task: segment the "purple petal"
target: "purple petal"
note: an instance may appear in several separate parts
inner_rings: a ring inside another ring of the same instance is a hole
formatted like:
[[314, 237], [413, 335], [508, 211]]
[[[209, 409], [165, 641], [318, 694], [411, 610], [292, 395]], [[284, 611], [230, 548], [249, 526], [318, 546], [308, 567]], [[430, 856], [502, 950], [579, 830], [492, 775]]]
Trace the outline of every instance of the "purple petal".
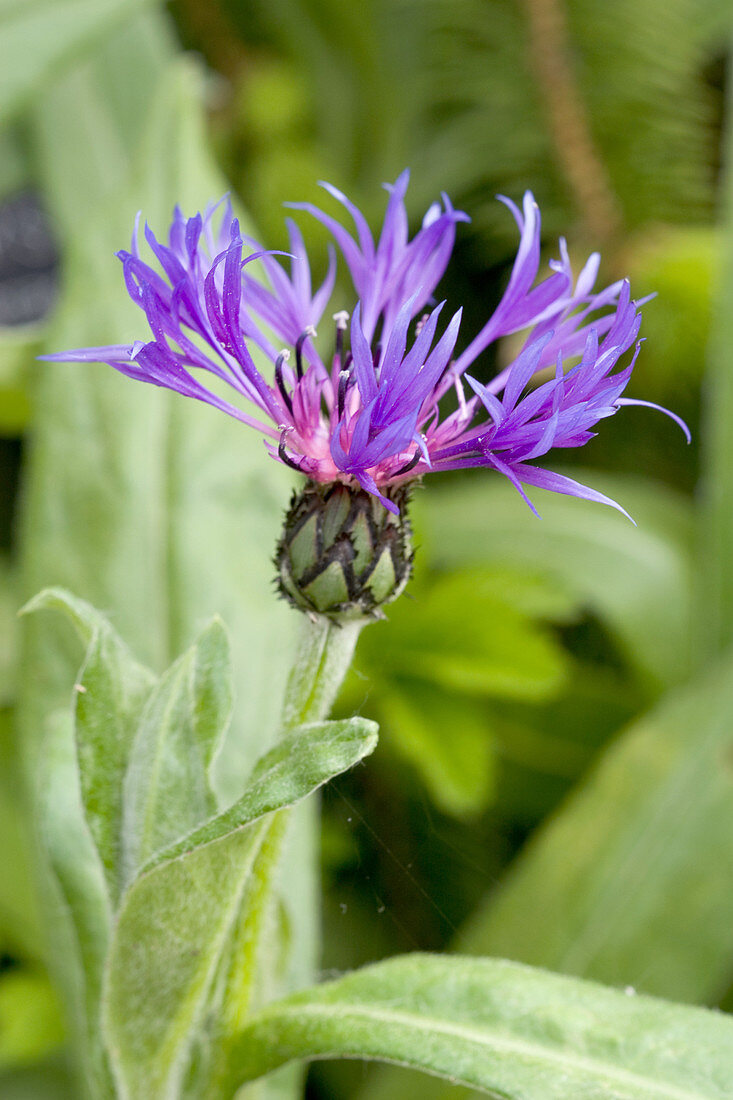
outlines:
[[622, 513], [636, 526], [635, 522], [620, 504], [605, 495], [566, 476], [541, 468], [525, 466], [515, 466], [515, 474], [525, 484], [529, 484], [555, 492], [610, 506]]
[[691, 443], [691, 433], [689, 427], [683, 419], [669, 409], [655, 403], [643, 400], [628, 398], [617, 398], [615, 404], [618, 406], [640, 406], [650, 408], [661, 412], [670, 418], [679, 425], [685, 436], [688, 444]]

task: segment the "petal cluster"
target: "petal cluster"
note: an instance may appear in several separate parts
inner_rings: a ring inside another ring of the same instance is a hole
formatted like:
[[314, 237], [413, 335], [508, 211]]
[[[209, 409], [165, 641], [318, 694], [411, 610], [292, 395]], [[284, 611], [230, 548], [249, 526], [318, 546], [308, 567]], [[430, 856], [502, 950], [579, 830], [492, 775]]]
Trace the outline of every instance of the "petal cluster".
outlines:
[[[325, 311], [335, 306], [336, 256], [332, 249], [325, 279], [315, 291], [303, 236], [294, 221], [287, 221], [290, 252], [270, 252], [242, 231], [227, 199], [188, 219], [177, 207], [165, 244], [145, 225], [144, 236], [154, 263], [141, 257], [136, 224], [130, 250], [119, 252], [128, 293], [145, 314], [149, 340], [64, 352], [48, 359], [107, 363], [125, 375], [204, 401], [262, 432], [271, 455], [317, 482], [357, 483], [394, 512], [397, 506], [382, 490], [429, 472], [485, 465], [505, 475], [527, 499], [523, 486], [537, 486], [618, 506], [601, 494], [533, 463], [554, 448], [582, 446], [598, 422], [632, 401], [622, 398], [639, 351], [640, 306], [624, 280], [596, 291], [599, 256], [592, 255], [575, 279], [564, 241], [547, 277], [540, 281], [540, 214], [529, 191], [520, 209], [504, 198], [520, 230], [518, 251], [505, 292], [480, 331], [456, 354], [462, 310], [443, 315], [444, 303], [435, 304], [434, 293], [449, 261], [458, 223], [469, 219], [446, 198], [429, 208], [415, 237], [409, 236], [405, 199], [407, 171], [391, 186], [383, 226], [376, 242], [361, 212], [338, 189], [323, 185], [354, 222], [355, 237], [338, 219], [310, 204], [292, 204], [321, 222], [331, 232], [355, 288], [349, 311], [336, 310], [325, 341], [316, 339]], [[527, 334], [518, 357], [487, 385], [466, 372], [494, 340], [520, 331]]]

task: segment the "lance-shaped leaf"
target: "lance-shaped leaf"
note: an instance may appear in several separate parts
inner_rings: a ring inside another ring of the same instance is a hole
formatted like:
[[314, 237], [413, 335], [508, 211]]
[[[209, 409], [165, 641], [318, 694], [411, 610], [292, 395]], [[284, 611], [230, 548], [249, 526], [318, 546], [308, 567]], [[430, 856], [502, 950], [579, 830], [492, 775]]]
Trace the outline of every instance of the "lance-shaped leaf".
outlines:
[[257, 763], [250, 778], [246, 792], [234, 804], [164, 850], [157, 852], [143, 870], [148, 871], [157, 865], [186, 854], [201, 846], [214, 842], [268, 814], [295, 803], [332, 778], [344, 772], [373, 751], [377, 742], [377, 725], [373, 721], [356, 717], [346, 720], [317, 722], [301, 726], [282, 740]]
[[123, 837], [125, 873], [127, 877], [156, 851], [199, 825], [214, 813], [217, 805], [209, 782], [209, 767], [230, 721], [232, 706], [231, 669], [227, 634], [220, 620], [215, 618], [191, 648], [179, 658], [163, 676], [147, 701], [135, 738], [124, 786]]
[[[209, 1002], [215, 977], [225, 970], [239, 920], [252, 918], [252, 906], [247, 907], [249, 885], [255, 862], [281, 821], [274, 812], [297, 801], [371, 752], [376, 744], [376, 728], [373, 722], [355, 718], [342, 722], [324, 722], [300, 728], [268, 754], [255, 769], [250, 788], [235, 805], [162, 854], [132, 883], [124, 898], [110, 950], [104, 1006], [105, 1026], [121, 1097], [169, 1100], [179, 1097], [192, 1041]], [[252, 904], [266, 904], [267, 898], [259, 899], [260, 883], [254, 882]]]
[[137, 662], [105, 617], [88, 603], [59, 588], [51, 588], [43, 591], [24, 607], [26, 612], [53, 608], [64, 612], [72, 622], [88, 649], [75, 686], [75, 732], [83, 803], [90, 831], [99, 853], [112, 897], [116, 896], [119, 872], [123, 782], [140, 714], [154, 683], [154, 676]]
[[662, 1002], [498, 960], [412, 955], [381, 963], [275, 1003], [257, 1015], [239, 1037], [232, 1083], [250, 1081], [294, 1059], [355, 1057], [399, 1063], [510, 1100], [726, 1100], [733, 1073], [733, 1021], [721, 1014]]
[[109, 1072], [97, 1025], [102, 976], [112, 917], [109, 897], [99, 856], [92, 841], [82, 805], [73, 733], [69, 713], [58, 711], [48, 718], [44, 732], [44, 752], [39, 758], [37, 781], [40, 832], [56, 888], [48, 890], [44, 900], [52, 941], [57, 976], [62, 984], [77, 1045], [83, 1053], [87, 1072], [103, 1096]]

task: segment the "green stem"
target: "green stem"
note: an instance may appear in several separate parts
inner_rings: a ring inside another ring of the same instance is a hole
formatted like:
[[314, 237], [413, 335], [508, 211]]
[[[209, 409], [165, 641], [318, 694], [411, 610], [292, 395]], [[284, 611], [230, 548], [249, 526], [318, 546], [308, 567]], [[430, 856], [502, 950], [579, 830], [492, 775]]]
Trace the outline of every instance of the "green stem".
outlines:
[[[252, 872], [256, 887], [245, 900], [246, 911], [243, 915], [243, 941], [247, 946], [248, 965], [243, 967], [241, 958], [237, 958], [238, 975], [230, 975], [226, 1030], [233, 1038], [247, 1014], [262, 1006], [256, 1002], [279, 995], [276, 974], [279, 952], [270, 940], [278, 922], [272, 918], [277, 878], [287, 883], [289, 897], [297, 899], [297, 910], [293, 914], [288, 972], [285, 980], [289, 989], [312, 982], [317, 953], [318, 863], [318, 799], [311, 797], [304, 804], [272, 815], [270, 827]], [[300, 725], [326, 719], [351, 662], [363, 619], [339, 626], [322, 617], [315, 619], [303, 618], [296, 654], [285, 690], [281, 726], [282, 734]], [[230, 1062], [228, 1049], [210, 1080], [205, 1100], [220, 1100], [233, 1094], [238, 1083], [236, 1069]], [[268, 1095], [266, 1083], [253, 1086], [258, 1097]], [[297, 1077], [289, 1070], [293, 1096], [297, 1087]], [[287, 1095], [285, 1088], [276, 1095]], [[250, 1088], [246, 1095], [256, 1095]]]
[[304, 617], [295, 661], [287, 683], [282, 716], [283, 732], [305, 723], [319, 721], [326, 718], [350, 665], [360, 631], [366, 620], [362, 619], [337, 625], [322, 617], [313, 620]]

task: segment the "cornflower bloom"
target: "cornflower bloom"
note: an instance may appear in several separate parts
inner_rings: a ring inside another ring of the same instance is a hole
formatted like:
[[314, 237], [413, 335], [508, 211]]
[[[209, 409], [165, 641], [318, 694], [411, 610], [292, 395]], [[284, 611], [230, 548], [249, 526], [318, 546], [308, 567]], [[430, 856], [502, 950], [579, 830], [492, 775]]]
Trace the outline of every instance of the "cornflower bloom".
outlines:
[[[593, 253], [575, 279], [564, 240], [547, 278], [537, 283], [540, 260], [540, 214], [531, 192], [525, 193], [522, 210], [502, 197], [517, 222], [520, 240], [508, 285], [490, 318], [462, 351], [455, 356], [462, 310], [455, 311], [437, 338], [444, 302], [434, 304], [433, 293], [448, 264], [458, 223], [469, 219], [444, 196], [428, 210], [417, 233], [410, 240], [404, 199], [409, 179], [407, 170], [391, 186], [381, 234], [376, 242], [361, 212], [337, 188], [322, 184], [354, 221], [355, 237], [338, 220], [311, 204], [291, 204], [316, 218], [329, 230], [345, 261], [357, 298], [351, 313], [336, 311], [332, 354], [322, 358], [315, 337], [335, 285], [336, 261], [332, 248], [325, 281], [314, 291], [306, 249], [299, 228], [288, 219], [290, 253], [271, 253], [243, 233], [227, 199], [188, 219], [176, 208], [166, 245], [145, 225], [144, 235], [158, 268], [141, 257], [136, 224], [130, 251], [118, 252], [129, 294], [144, 312], [153, 339], [128, 344], [80, 349], [46, 357], [64, 361], [104, 362], [134, 379], [165, 387], [207, 403], [263, 433], [270, 454], [318, 484], [340, 483], [375, 496], [391, 513], [398, 513], [402, 486], [427, 473], [484, 465], [505, 475], [532, 507], [523, 487], [533, 486], [621, 507], [599, 492], [534, 463], [554, 448], [580, 447], [592, 437], [595, 424], [625, 405], [650, 403], [623, 397], [639, 351], [640, 308], [625, 279], [596, 291], [599, 256]], [[514, 361], [487, 385], [466, 372], [495, 339], [527, 331], [523, 345]], [[441, 400], [453, 390], [456, 408], [441, 418]], [[246, 407], [224, 396], [231, 389]], [[290, 256], [289, 271], [277, 258]]]

